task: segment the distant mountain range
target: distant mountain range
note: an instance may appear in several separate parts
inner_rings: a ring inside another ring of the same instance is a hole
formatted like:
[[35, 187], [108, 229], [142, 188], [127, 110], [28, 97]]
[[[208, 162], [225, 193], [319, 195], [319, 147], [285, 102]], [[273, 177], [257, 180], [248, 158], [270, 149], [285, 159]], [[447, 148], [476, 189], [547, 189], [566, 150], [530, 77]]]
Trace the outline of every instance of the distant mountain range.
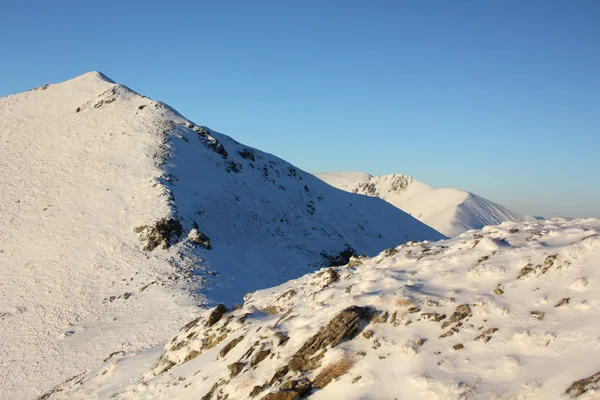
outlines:
[[469, 192], [452, 188], [435, 189], [407, 175], [397, 174], [378, 176], [357, 172], [322, 172], [314, 175], [333, 186], [346, 191], [381, 198], [408, 213], [447, 236], [453, 237], [471, 229], [479, 229], [488, 225], [494, 225], [507, 221], [526, 221], [532, 218], [517, 213], [491, 201]]

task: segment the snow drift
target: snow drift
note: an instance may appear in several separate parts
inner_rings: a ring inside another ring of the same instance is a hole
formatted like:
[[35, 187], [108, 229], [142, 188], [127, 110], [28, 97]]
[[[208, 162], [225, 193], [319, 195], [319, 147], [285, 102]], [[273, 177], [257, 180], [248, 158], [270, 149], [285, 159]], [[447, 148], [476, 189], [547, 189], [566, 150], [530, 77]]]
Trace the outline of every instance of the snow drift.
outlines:
[[472, 193], [452, 188], [445, 188], [435, 189], [407, 175], [396, 174], [380, 176], [374, 176], [364, 173], [342, 172], [325, 172], [313, 174], [333, 186], [351, 192], [381, 198], [406, 212], [449, 237], [454, 237], [470, 229], [479, 229], [488, 225], [494, 225], [507, 221], [524, 221], [531, 218], [517, 213]]
[[166, 105], [142, 96], [94, 71], [60, 84], [50, 85], [0, 99], [0, 275], [0, 398], [30, 398], [61, 382], [92, 367], [111, 355], [155, 346], [197, 313], [197, 305], [237, 302], [247, 292], [286, 281], [326, 265], [341, 265], [353, 254], [373, 255], [385, 248], [412, 240], [443, 238], [441, 234], [381, 200], [350, 194], [333, 188], [284, 161], [191, 122]]

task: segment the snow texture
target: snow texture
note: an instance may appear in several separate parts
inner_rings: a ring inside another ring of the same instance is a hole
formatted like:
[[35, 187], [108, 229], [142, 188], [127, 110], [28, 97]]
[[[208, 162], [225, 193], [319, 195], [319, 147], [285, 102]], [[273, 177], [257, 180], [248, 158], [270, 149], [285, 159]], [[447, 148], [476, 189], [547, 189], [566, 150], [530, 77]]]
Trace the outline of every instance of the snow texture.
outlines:
[[205, 312], [201, 317], [189, 323], [163, 347], [135, 354], [119, 355], [92, 372], [54, 389], [49, 399], [170, 399], [296, 399], [306, 395], [313, 399], [557, 399], [564, 398], [596, 399], [600, 396], [597, 354], [600, 347], [599, 295], [600, 219], [568, 220], [557, 219], [540, 222], [506, 223], [463, 234], [456, 238], [437, 242], [411, 242], [385, 251], [371, 259], [353, 258], [348, 265], [319, 271], [274, 288], [247, 294], [243, 307], [232, 311], [216, 308]]
[[396, 174], [380, 176], [374, 176], [364, 173], [342, 172], [325, 172], [313, 174], [333, 186], [351, 192], [381, 198], [406, 212], [449, 237], [454, 237], [470, 229], [479, 229], [488, 225], [494, 225], [507, 221], [524, 221], [532, 218], [517, 213], [472, 193], [452, 188], [443, 188], [435, 189], [407, 175]]
[[413, 240], [437, 240], [444, 236], [382, 200], [339, 191], [282, 160], [239, 143], [229, 137], [192, 123], [165, 104], [146, 98], [94, 71], [63, 83], [49, 85], [0, 99], [0, 359], [0, 399], [28, 399], [48, 390], [53, 386], [98, 365], [111, 354], [129, 353], [156, 346], [199, 312], [199, 306], [240, 301], [245, 293], [287, 281], [331, 263], [341, 263], [352, 252], [373, 255], [387, 247]]

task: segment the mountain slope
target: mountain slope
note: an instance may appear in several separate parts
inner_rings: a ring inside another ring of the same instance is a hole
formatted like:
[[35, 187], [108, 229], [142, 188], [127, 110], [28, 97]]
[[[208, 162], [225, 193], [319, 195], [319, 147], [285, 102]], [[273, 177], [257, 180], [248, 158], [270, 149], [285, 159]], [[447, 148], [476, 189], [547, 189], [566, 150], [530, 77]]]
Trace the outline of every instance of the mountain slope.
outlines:
[[96, 399], [112, 397], [120, 399], [299, 399], [445, 399], [555, 399], [564, 398], [596, 399], [600, 393], [600, 367], [596, 355], [599, 347], [600, 269], [600, 219], [570, 220], [555, 219], [541, 222], [506, 223], [439, 242], [412, 242], [385, 251], [371, 259], [353, 258], [347, 266], [322, 270], [273, 288], [249, 294], [242, 308], [230, 311], [218, 306], [188, 324], [163, 347], [136, 354], [119, 355], [91, 373], [60, 386], [48, 394], [50, 399]]
[[196, 125], [166, 105], [140, 95], [95, 71], [65, 82], [0, 99], [0, 227], [0, 398], [31, 398], [60, 381], [89, 369], [113, 352], [134, 351], [153, 346], [197, 312], [197, 305], [240, 301], [244, 293], [288, 280], [327, 264], [339, 263], [353, 253], [374, 254], [386, 247], [411, 240], [440, 239], [442, 235], [379, 199], [370, 199], [336, 190], [280, 159], [241, 144], [228, 137]]
[[341, 172], [314, 173], [314, 175], [333, 186], [351, 192], [381, 198], [415, 217], [421, 221], [449, 237], [453, 237], [471, 229], [479, 229], [488, 225], [495, 225], [505, 221], [524, 221], [530, 218], [512, 211], [502, 206], [469, 192], [450, 188], [435, 189], [409, 176], [397, 174], [381, 176], [373, 176], [363, 173]]

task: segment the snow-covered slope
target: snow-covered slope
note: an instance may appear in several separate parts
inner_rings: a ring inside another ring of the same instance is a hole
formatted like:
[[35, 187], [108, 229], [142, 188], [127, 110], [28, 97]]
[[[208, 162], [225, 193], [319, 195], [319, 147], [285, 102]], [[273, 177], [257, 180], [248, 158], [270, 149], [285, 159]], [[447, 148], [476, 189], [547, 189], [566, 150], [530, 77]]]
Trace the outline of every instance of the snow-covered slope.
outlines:
[[325, 269], [273, 288], [246, 295], [244, 306], [233, 311], [218, 306], [184, 326], [164, 347], [136, 354], [119, 354], [99, 368], [54, 389], [49, 399], [270, 399], [430, 399], [557, 399], [564, 398], [597, 399], [600, 395], [600, 364], [598, 360], [600, 321], [600, 220], [555, 220], [519, 223], [508, 222], [439, 242], [412, 242], [387, 250], [372, 259], [353, 258], [347, 266]]
[[411, 240], [439, 239], [442, 235], [383, 201], [338, 191], [282, 160], [243, 145], [230, 138], [190, 122], [168, 106], [138, 94], [94, 71], [69, 81], [0, 99], [0, 392], [0, 398], [30, 398], [69, 377], [87, 370], [115, 351], [133, 351], [156, 345], [196, 312], [198, 304], [239, 301], [246, 292], [276, 284], [314, 270], [325, 263], [338, 264], [354, 252], [373, 255], [384, 248]]
[[421, 221], [449, 237], [453, 237], [471, 229], [479, 229], [488, 225], [495, 225], [505, 221], [524, 221], [531, 218], [517, 213], [472, 193], [452, 188], [445, 188], [435, 189], [407, 175], [396, 174], [380, 176], [372, 176], [364, 173], [342, 172], [327, 172], [313, 174], [332, 186], [351, 192], [381, 198], [415, 217]]

